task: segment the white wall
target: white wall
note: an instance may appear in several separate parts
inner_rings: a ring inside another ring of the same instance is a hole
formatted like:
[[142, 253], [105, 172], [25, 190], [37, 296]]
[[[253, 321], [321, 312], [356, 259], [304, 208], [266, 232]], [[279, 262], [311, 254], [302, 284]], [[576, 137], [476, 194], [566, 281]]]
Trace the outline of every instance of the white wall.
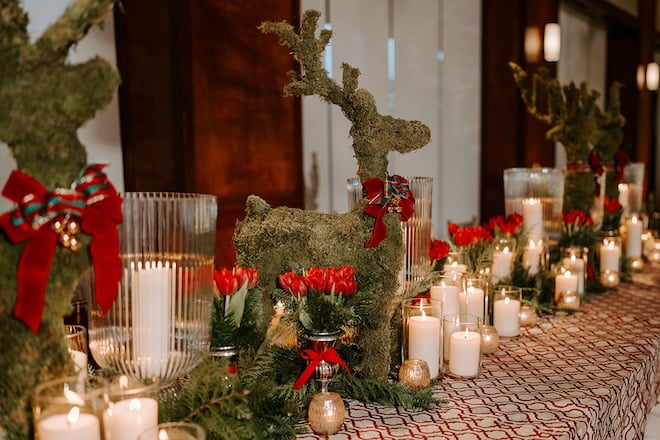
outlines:
[[[119, 192], [124, 190], [117, 93], [112, 102], [93, 119], [78, 130], [79, 140], [86, 146], [88, 155], [88, 163], [97, 163], [101, 162], [110, 164], [105, 171]], [[110, 15], [103, 29], [93, 28], [87, 36], [71, 52], [70, 59], [71, 63], [82, 62], [98, 54], [112, 64], [116, 64], [113, 21]], [[23, 6], [30, 19], [28, 30], [33, 41], [62, 13], [69, 2], [68, 0], [23, 0]], [[16, 164], [6, 145], [0, 141], [0, 186], [3, 186], [11, 170], [16, 168]], [[7, 200], [0, 197], [0, 213], [10, 209], [13, 205]]]
[[[446, 236], [446, 224], [448, 220], [463, 222], [479, 216], [480, 144], [481, 0], [302, 0], [302, 9], [316, 9], [322, 13], [320, 25], [329, 22], [334, 36], [327, 54], [332, 76], [341, 79], [341, 62], [346, 62], [361, 70], [360, 85], [374, 95], [380, 113], [402, 118], [420, 120], [430, 127], [432, 135], [431, 142], [421, 150], [403, 155], [396, 153], [390, 155], [389, 173], [413, 176], [430, 176], [434, 178], [433, 203], [433, 235], [438, 238]], [[319, 168], [320, 186], [316, 202], [318, 210], [324, 212], [342, 212], [347, 210], [346, 179], [356, 174], [357, 164], [353, 156], [349, 134], [350, 125], [337, 107], [321, 103], [317, 97], [305, 97], [303, 101], [304, 172], [308, 182], [314, 153]]]

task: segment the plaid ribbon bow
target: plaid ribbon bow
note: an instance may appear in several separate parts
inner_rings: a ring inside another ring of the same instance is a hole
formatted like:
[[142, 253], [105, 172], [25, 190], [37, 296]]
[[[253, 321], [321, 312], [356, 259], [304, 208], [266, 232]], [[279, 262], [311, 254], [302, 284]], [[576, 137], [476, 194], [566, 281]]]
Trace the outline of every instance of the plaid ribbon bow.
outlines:
[[365, 247], [374, 247], [379, 245], [385, 238], [387, 234], [387, 230], [383, 220], [385, 214], [394, 212], [398, 213], [401, 221], [406, 221], [414, 214], [414, 204], [415, 200], [413, 195], [409, 188], [408, 182], [404, 177], [398, 175], [388, 176], [384, 181], [378, 178], [368, 178], [363, 184], [363, 194], [367, 200], [367, 204], [363, 212], [376, 219], [371, 239], [365, 245]]
[[4, 230], [11, 242], [16, 243], [26, 241], [17, 270], [18, 291], [14, 315], [28, 326], [32, 332], [37, 332], [40, 326], [44, 307], [47, 282], [60, 235], [53, 226], [62, 219], [76, 219], [80, 224], [82, 231], [92, 236], [90, 252], [94, 268], [96, 291], [96, 299], [104, 312], [110, 308], [117, 294], [118, 284], [121, 278], [121, 265], [117, 227], [122, 222], [121, 199], [103, 171], [105, 165], [95, 164], [85, 168], [69, 189], [57, 189], [49, 192], [34, 178], [18, 170], [12, 171], [2, 191], [3, 196], [17, 203], [17, 208], [0, 216], [0, 229]]

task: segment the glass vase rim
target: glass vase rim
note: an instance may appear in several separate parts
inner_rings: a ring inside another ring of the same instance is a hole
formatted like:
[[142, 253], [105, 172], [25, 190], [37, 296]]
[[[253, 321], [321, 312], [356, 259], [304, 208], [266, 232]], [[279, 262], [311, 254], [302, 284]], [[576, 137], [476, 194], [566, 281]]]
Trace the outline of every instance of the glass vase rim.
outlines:
[[[97, 376], [88, 376], [83, 380], [77, 375], [54, 378], [39, 384], [34, 388], [32, 395], [34, 401], [46, 401], [52, 403], [60, 403], [75, 404], [64, 395], [64, 384], [83, 384], [85, 388], [82, 394], [75, 392], [85, 400], [101, 396], [108, 392], [107, 382], [104, 378]], [[60, 386], [63, 394], [51, 395], [42, 393], [47, 390], [52, 389], [59, 389], [55, 386]]]
[[123, 198], [125, 195], [142, 197], [154, 200], [176, 200], [180, 199], [184, 200], [189, 199], [203, 199], [207, 198], [217, 200], [217, 196], [209, 193], [186, 192], [166, 191], [125, 191], [118, 194]]

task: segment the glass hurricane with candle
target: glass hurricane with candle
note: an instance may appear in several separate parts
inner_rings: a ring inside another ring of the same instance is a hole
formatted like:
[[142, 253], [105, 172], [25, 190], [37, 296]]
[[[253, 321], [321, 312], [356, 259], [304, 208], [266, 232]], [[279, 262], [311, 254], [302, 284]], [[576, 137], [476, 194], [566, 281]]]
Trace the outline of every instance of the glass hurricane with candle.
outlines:
[[34, 390], [32, 402], [34, 428], [37, 440], [103, 440], [107, 438], [102, 429], [101, 419], [108, 406], [107, 387], [102, 378], [94, 376], [81, 380], [80, 375], [55, 379], [38, 385]]
[[458, 314], [444, 316], [443, 321], [444, 374], [460, 379], [467, 379], [476, 377], [480, 374], [481, 368], [481, 344], [482, 342], [481, 331], [482, 322], [480, 318], [472, 315]]
[[208, 351], [210, 341], [217, 206], [216, 197], [211, 195], [182, 193], [138, 193], [123, 193], [123, 221], [119, 232], [122, 275], [115, 301], [106, 313], [102, 313], [94, 297], [89, 298], [89, 346], [94, 359], [104, 371], [124, 374], [139, 381], [159, 377], [162, 386], [168, 386], [192, 370]]
[[634, 212], [624, 218], [620, 229], [624, 244], [624, 255], [630, 269], [636, 272], [642, 272], [644, 265], [642, 250], [642, 246], [643, 222], [644, 224], [643, 214]]
[[554, 271], [553, 269], [555, 283], [554, 296], [554, 303], [559, 309], [576, 310], [580, 308], [580, 296], [578, 292], [579, 278], [575, 264], [570, 260], [562, 260], [554, 266]]
[[522, 297], [522, 289], [514, 286], [498, 286], [493, 288], [493, 312], [492, 317], [493, 325], [497, 331], [498, 335], [505, 338], [518, 336], [520, 333], [520, 320], [519, 315], [521, 307]]
[[620, 283], [620, 274], [622, 250], [621, 242], [621, 238], [616, 230], [611, 230], [601, 232], [601, 242], [598, 249], [599, 253], [600, 279], [601, 284], [606, 287], [617, 287]]
[[108, 406], [103, 415], [103, 424], [107, 439], [124, 439], [128, 440], [137, 439], [141, 433], [158, 425], [159, 389], [159, 381], [155, 378], [143, 381], [136, 380], [125, 375], [118, 375], [107, 379]]
[[402, 301], [402, 357], [403, 361], [414, 359], [425, 361], [428, 366], [431, 379], [436, 379], [441, 373], [442, 359], [443, 355], [441, 334], [442, 318], [442, 302], [425, 298], [412, 298]]

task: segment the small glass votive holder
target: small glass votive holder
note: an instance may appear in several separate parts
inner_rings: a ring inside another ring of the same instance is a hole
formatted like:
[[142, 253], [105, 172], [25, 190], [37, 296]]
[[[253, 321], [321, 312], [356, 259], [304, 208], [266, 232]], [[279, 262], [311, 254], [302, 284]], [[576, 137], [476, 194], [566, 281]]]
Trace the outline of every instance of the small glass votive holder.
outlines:
[[547, 258], [546, 251], [547, 251], [545, 241], [541, 239], [536, 240], [530, 239], [524, 249], [523, 253], [522, 262], [523, 268], [527, 270], [528, 276], [532, 277], [536, 275], [545, 268]]
[[511, 286], [499, 286], [493, 289], [493, 325], [501, 338], [514, 337], [520, 335], [520, 320], [519, 315], [521, 307], [522, 297], [522, 288]]
[[408, 359], [403, 361], [399, 370], [399, 382], [410, 389], [415, 390], [427, 387], [430, 383], [431, 380], [429, 367], [427, 361], [416, 359]]
[[435, 379], [440, 375], [443, 355], [441, 332], [443, 312], [441, 302], [427, 298], [411, 298], [402, 301], [402, 362], [411, 359], [424, 360], [428, 365], [431, 379]]
[[536, 325], [538, 318], [535, 306], [527, 303], [523, 303], [520, 308], [519, 317], [520, 327], [532, 327]]
[[512, 270], [513, 269], [515, 241], [510, 237], [503, 237], [495, 242], [493, 247], [491, 273], [491, 279], [494, 284], [510, 279]]
[[87, 376], [88, 354], [87, 329], [81, 325], [65, 325], [64, 330], [67, 343], [68, 351], [74, 363], [76, 372], [83, 379]]
[[136, 440], [141, 433], [158, 425], [158, 414], [159, 382], [157, 378], [145, 382], [123, 375], [113, 377], [107, 380], [109, 404], [103, 418], [106, 435], [107, 439], [115, 439]]
[[73, 440], [77, 439], [94, 440], [101, 440], [106, 438], [101, 428], [101, 418], [103, 413], [107, 408], [107, 389], [103, 380], [97, 377], [89, 377], [81, 380], [80, 376], [70, 376], [52, 380], [41, 384], [35, 388], [32, 401], [33, 419], [36, 440], [51, 440], [62, 439]]
[[569, 246], [561, 248], [561, 255], [562, 255], [560, 263], [566, 269], [577, 275], [578, 284], [576, 289], [580, 296], [584, 297], [586, 293], [586, 287], [587, 273], [589, 248], [580, 246]]
[[483, 325], [481, 328], [481, 354], [489, 354], [494, 352], [499, 348], [500, 338], [498, 333], [494, 326], [488, 325]]
[[580, 307], [580, 294], [575, 291], [566, 290], [568, 291], [560, 291], [558, 296], [556, 300], [556, 304], [558, 308], [563, 309], [578, 310]]
[[172, 422], [168, 423], [162, 423], [145, 431], [138, 436], [136, 440], [205, 440], [206, 434], [204, 428], [197, 424], [185, 422]]
[[472, 315], [458, 314], [446, 315], [443, 319], [443, 347], [445, 347], [444, 367], [444, 373], [452, 378], [464, 379], [477, 377], [480, 373], [481, 367], [481, 334], [482, 322], [480, 318]]

